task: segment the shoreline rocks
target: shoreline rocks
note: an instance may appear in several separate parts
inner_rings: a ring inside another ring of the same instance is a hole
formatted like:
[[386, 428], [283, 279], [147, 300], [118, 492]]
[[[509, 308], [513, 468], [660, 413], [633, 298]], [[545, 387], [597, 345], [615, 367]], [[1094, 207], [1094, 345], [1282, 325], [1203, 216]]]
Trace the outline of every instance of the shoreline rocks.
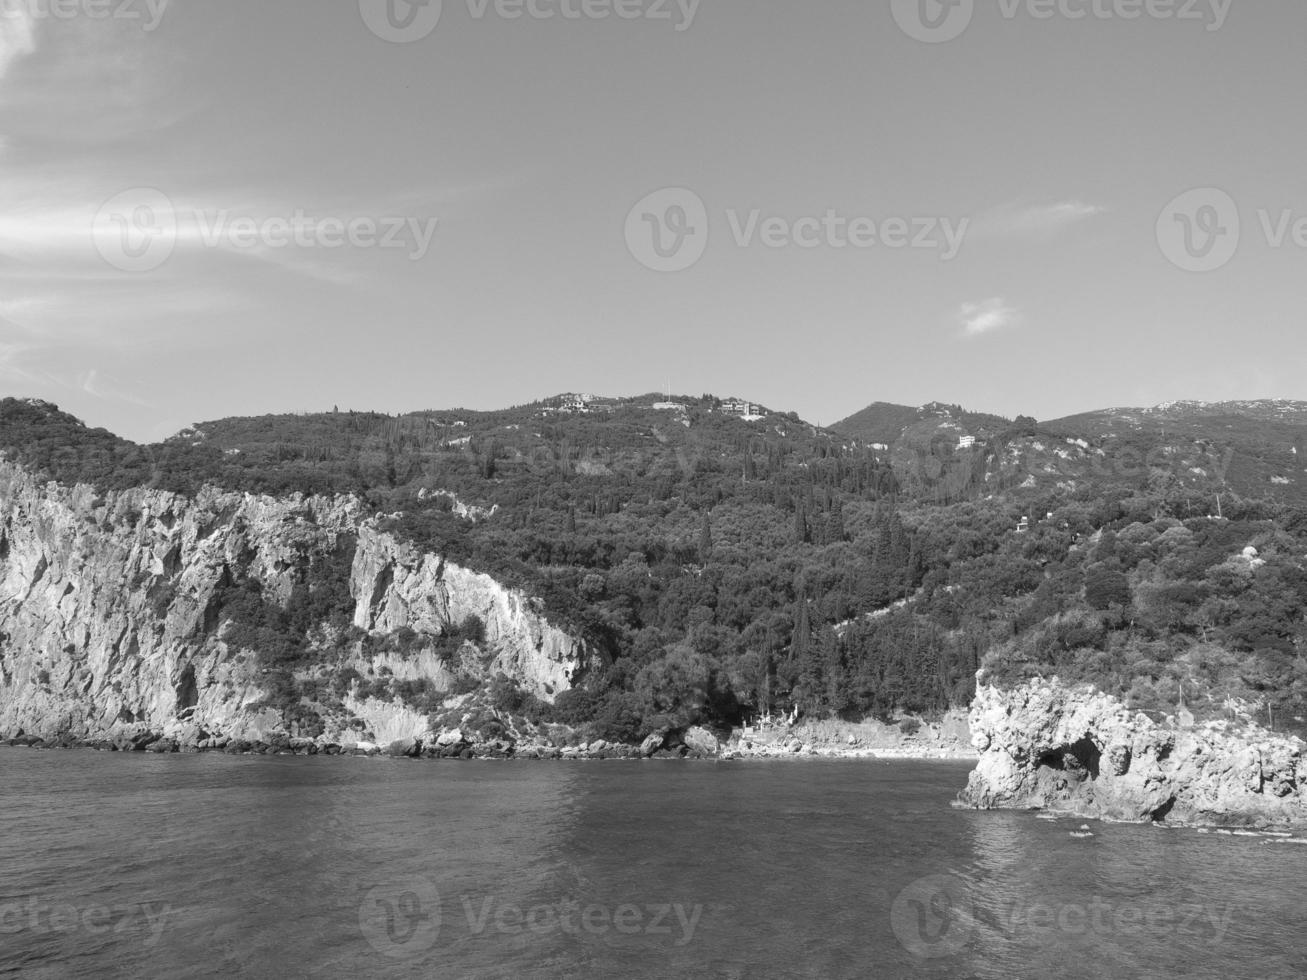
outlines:
[[948, 751], [926, 747], [871, 750], [852, 746], [811, 746], [790, 735], [779, 747], [750, 743], [736, 735], [728, 739], [698, 725], [687, 730], [652, 734], [639, 745], [614, 743], [600, 739], [574, 745], [560, 745], [538, 738], [508, 738], [484, 739], [457, 729], [395, 740], [383, 745], [367, 741], [336, 740], [327, 735], [314, 739], [292, 737], [284, 733], [271, 733], [261, 740], [207, 736], [203, 738], [168, 736], [161, 732], [141, 731], [110, 740], [83, 739], [67, 735], [31, 735], [19, 731], [9, 738], [0, 733], [0, 747], [24, 747], [41, 749], [80, 748], [114, 752], [144, 752], [152, 754], [215, 753], [234, 755], [331, 756], [425, 760], [639, 761], [644, 760], [730, 761], [746, 759], [833, 759], [866, 760], [908, 759], [957, 761], [960, 757]]
[[1161, 725], [1141, 713], [1131, 712], [1115, 698], [1089, 688], [1067, 688], [1054, 681], [1036, 680], [1008, 691], [981, 685], [972, 706], [971, 722], [980, 759], [957, 803], [964, 808], [1041, 810], [1120, 822], [1155, 822], [1183, 826], [1307, 826], [1307, 746], [1298, 738], [1276, 734], [1253, 725], [1216, 722], [1184, 728]]

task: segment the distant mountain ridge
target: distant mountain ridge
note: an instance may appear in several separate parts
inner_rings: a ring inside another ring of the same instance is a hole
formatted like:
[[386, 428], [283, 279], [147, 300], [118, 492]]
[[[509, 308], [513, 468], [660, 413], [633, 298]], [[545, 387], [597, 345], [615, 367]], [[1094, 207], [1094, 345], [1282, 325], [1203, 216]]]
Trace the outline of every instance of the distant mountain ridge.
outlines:
[[1307, 503], [1307, 402], [1281, 399], [1216, 402], [1178, 401], [1147, 408], [1109, 408], [1042, 422], [1024, 416], [1013, 420], [935, 402], [919, 408], [877, 402], [831, 427], [832, 431], [865, 443], [884, 446], [894, 457], [896, 473], [924, 466], [925, 471], [954, 471], [954, 480], [999, 486], [998, 473], [1019, 474], [1018, 489], [1032, 490], [1116, 484], [1140, 478], [1168, 478], [1181, 486]]

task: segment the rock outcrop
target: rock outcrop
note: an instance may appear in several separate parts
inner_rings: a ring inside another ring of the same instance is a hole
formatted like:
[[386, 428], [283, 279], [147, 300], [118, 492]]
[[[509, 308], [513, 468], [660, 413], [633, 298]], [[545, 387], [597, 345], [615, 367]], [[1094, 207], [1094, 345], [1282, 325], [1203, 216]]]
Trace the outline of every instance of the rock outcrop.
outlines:
[[537, 603], [520, 593], [508, 589], [489, 576], [462, 568], [366, 525], [360, 528], [350, 587], [357, 600], [354, 625], [373, 633], [390, 634], [406, 627], [418, 633], [438, 634], [443, 627], [476, 616], [486, 625], [486, 641], [496, 655], [488, 669], [517, 678], [526, 687], [547, 701], [568, 688], [588, 654], [579, 641], [546, 621]]
[[1302, 740], [1271, 733], [1253, 726], [1215, 722], [1187, 729], [1158, 723], [1143, 714], [1129, 711], [1117, 699], [1091, 689], [1067, 689], [1055, 681], [1035, 681], [1008, 691], [981, 685], [972, 707], [970, 722], [980, 760], [958, 802], [974, 808], [1036, 808], [1088, 817], [1141, 822], [1154, 820], [1187, 825], [1307, 825], [1307, 761]]
[[[444, 561], [384, 534], [355, 497], [261, 496], [208, 488], [191, 497], [145, 488], [109, 492], [47, 483], [0, 457], [0, 737], [71, 738], [117, 744], [148, 733], [191, 741], [264, 741], [276, 732], [292, 738], [282, 711], [267, 707], [269, 678], [257, 652], [230, 642], [214, 594], [231, 581], [257, 582], [264, 602], [283, 607], [314, 565], [344, 553], [340, 590], [347, 593], [356, 627], [380, 637], [404, 628], [433, 636], [476, 615], [486, 626], [480, 657], [470, 658], [483, 677], [502, 671], [545, 701], [566, 690], [591, 665], [595, 655], [585, 644], [549, 623], [533, 600], [489, 577]], [[449, 666], [418, 644], [402, 656], [363, 644], [335, 665], [407, 680], [428, 680], [436, 690], [448, 690], [453, 680]], [[392, 711], [386, 741], [421, 737], [424, 715]]]

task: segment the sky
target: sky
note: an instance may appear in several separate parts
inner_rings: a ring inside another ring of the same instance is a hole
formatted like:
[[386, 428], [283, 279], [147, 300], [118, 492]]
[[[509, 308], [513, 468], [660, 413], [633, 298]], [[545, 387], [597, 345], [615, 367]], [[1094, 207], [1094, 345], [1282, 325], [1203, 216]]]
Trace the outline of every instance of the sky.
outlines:
[[1303, 312], [1307, 262], [1307, 129], [1301, 122], [1307, 6], [1298, 0], [426, 0], [0, 0], [0, 393], [44, 399], [127, 438], [153, 442], [203, 419], [292, 411], [499, 408], [566, 392], [736, 395], [828, 425], [875, 401], [959, 403], [974, 410], [1047, 419], [1108, 406], [1307, 395]]

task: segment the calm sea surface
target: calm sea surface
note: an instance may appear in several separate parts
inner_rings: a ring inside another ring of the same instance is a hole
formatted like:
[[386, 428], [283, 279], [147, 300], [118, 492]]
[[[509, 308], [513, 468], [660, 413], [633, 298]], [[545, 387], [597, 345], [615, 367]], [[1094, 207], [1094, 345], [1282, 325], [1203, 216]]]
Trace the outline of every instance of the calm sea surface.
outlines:
[[966, 765], [874, 762], [594, 763], [444, 763], [354, 759], [128, 755], [0, 749], [0, 975], [29, 978], [197, 977], [772, 978], [1286, 978], [1307, 976], [1307, 845], [1148, 827], [1091, 825], [1092, 837], [1075, 838], [1081, 823], [1045, 821], [1026, 814], [964, 812], [948, 806], [966, 778]]

